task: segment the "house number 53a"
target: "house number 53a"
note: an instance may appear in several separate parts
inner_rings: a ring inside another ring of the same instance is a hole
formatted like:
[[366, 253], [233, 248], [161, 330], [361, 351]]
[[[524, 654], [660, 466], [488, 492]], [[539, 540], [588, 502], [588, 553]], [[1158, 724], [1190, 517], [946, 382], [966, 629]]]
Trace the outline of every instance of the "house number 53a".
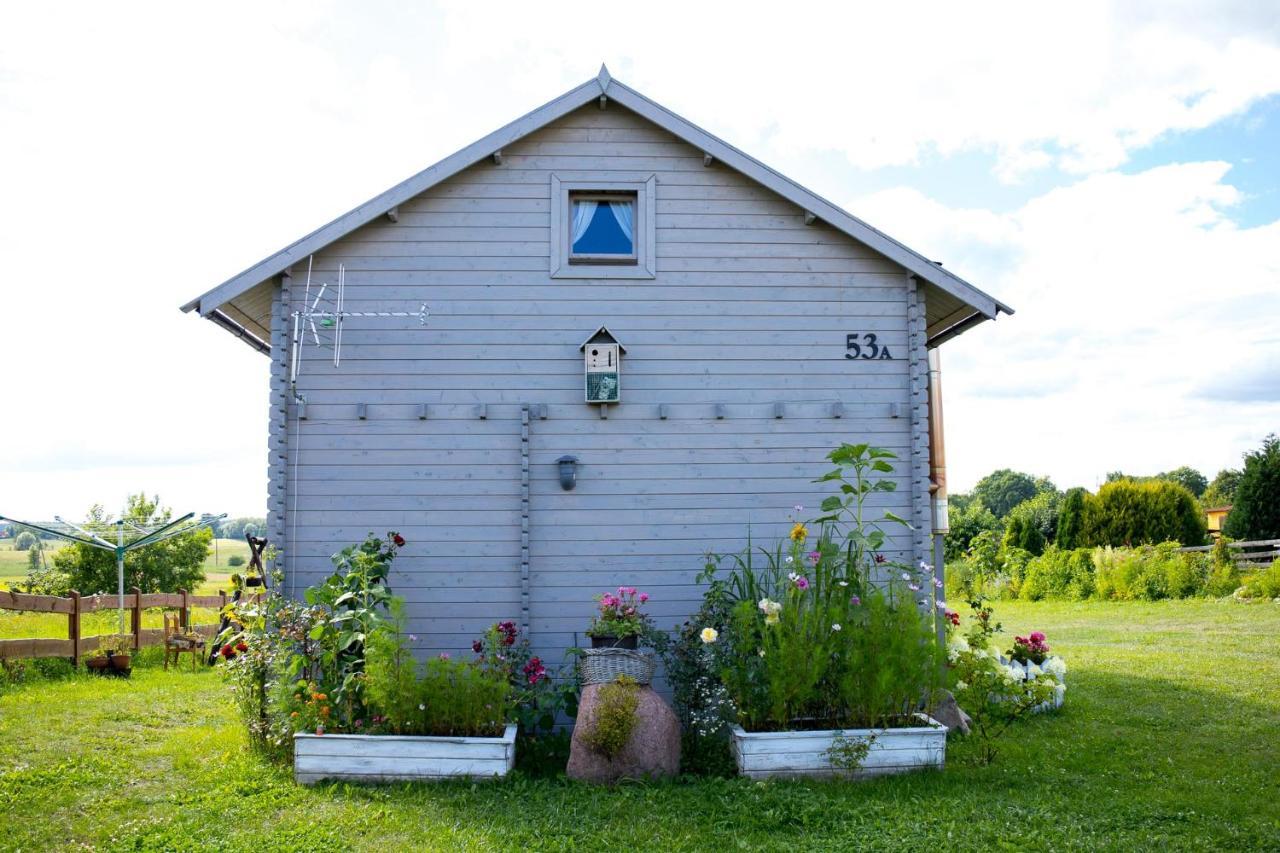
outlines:
[[892, 359], [888, 346], [877, 343], [877, 336], [873, 333], [851, 333], [846, 336], [846, 351], [845, 355], [846, 359], [883, 360], [888, 360]]

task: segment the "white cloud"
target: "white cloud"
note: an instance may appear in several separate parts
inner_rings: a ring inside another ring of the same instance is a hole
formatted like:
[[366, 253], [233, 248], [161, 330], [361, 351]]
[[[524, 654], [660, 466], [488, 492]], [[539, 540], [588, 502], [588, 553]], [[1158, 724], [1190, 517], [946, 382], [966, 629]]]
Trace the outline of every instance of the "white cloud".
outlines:
[[951, 482], [962, 490], [993, 468], [1008, 466], [1051, 475], [1061, 484], [1093, 486], [1109, 469], [1151, 473], [1188, 463], [1209, 473], [1232, 464], [1280, 422], [1280, 369], [1276, 362], [1275, 318], [1280, 315], [1280, 222], [1252, 228], [1237, 228], [1227, 215], [1241, 193], [1229, 183], [1228, 165], [1211, 161], [1158, 167], [1136, 174], [1102, 173], [1041, 195], [1007, 216], [946, 208], [914, 192], [890, 191], [851, 201], [851, 207], [930, 256], [959, 259], [958, 270], [1011, 304], [1018, 313], [974, 330], [943, 350]]
[[[260, 512], [265, 499], [266, 361], [210, 325], [178, 314], [176, 306], [359, 202], [588, 77], [604, 59], [618, 77], [789, 173], [805, 173], [816, 151], [837, 151], [860, 168], [915, 163], [934, 153], [994, 152], [999, 174], [1009, 179], [1052, 165], [1089, 172], [1112, 166], [1160, 135], [1211, 124], [1280, 89], [1280, 33], [1266, 8], [1076, 4], [1068, 10], [1011, 2], [975, 10], [954, 4], [860, 6], [658, 3], [638, 8], [591, 3], [413, 5], [231, 2], [212, 9], [184, 4], [9, 4], [0, 11], [0, 311], [0, 358], [9, 380], [0, 437], [0, 512], [73, 515], [93, 501], [120, 501], [127, 490], [157, 490], [178, 508]], [[1129, 177], [1100, 174], [1003, 217], [983, 209], [949, 210], [908, 189], [855, 204], [852, 209], [1015, 304], [1019, 316], [966, 336], [948, 349], [957, 414], [949, 420], [967, 457], [990, 447], [963, 435], [969, 415], [1020, 409], [978, 379], [1007, 375], [1006, 393], [1088, 388], [1103, 361], [1123, 366], [1153, 355], [1163, 360], [1141, 385], [1182, 395], [1212, 378], [1214, 352], [1248, 363], [1261, 320], [1250, 295], [1267, 233], [1235, 230], [1221, 212], [1236, 197], [1215, 163]], [[1138, 435], [1142, 453], [1186, 444], [1112, 420]], [[990, 369], [1012, 353], [1031, 354], [1041, 365], [1035, 373]], [[1214, 316], [1212, 340], [1177, 338], [1195, 316]], [[1104, 409], [1131, 410], [1107, 385]], [[1138, 220], [1137, 240], [1115, 238]], [[842, 176], [812, 181], [821, 192]]]

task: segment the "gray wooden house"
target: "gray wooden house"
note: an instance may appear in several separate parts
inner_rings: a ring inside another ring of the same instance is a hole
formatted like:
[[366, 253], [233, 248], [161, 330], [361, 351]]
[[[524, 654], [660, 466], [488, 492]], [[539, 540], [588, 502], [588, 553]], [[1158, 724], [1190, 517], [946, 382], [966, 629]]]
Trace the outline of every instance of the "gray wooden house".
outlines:
[[784, 534], [797, 503], [814, 511], [825, 492], [811, 481], [829, 468], [822, 457], [841, 441], [870, 441], [898, 452], [898, 490], [882, 499], [915, 528], [891, 541], [891, 553], [904, 560], [931, 559], [946, 518], [936, 347], [1009, 308], [938, 265], [609, 76], [594, 78], [363, 204], [185, 305], [270, 358], [268, 536], [280, 548], [287, 589], [299, 591], [329, 572], [329, 554], [373, 531], [399, 530], [409, 541], [392, 580], [405, 597], [422, 652], [461, 651], [495, 619], [525, 622], [539, 651], [553, 661], [582, 634], [597, 592], [626, 584], [651, 593], [650, 610], [665, 627], [694, 612], [700, 598], [694, 580], [708, 550], [738, 549], [750, 528], [755, 538]]

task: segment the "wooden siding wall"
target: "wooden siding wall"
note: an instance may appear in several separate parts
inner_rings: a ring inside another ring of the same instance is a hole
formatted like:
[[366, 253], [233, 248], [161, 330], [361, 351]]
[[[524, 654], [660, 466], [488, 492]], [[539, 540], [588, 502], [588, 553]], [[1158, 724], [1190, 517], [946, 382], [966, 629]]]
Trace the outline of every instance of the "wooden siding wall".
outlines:
[[[425, 300], [432, 314], [425, 329], [414, 321], [352, 320], [344, 330], [341, 367], [326, 362], [332, 354], [309, 347], [297, 388], [306, 401], [306, 420], [288, 420], [289, 536], [290, 588], [323, 578], [330, 553], [372, 531], [399, 530], [409, 541], [392, 580], [406, 599], [422, 653], [463, 651], [494, 620], [519, 617], [521, 597], [521, 406], [542, 404], [546, 417], [530, 418], [529, 565], [531, 629], [537, 650], [554, 661], [582, 636], [597, 592], [626, 583], [648, 591], [658, 624], [668, 628], [695, 611], [701, 596], [693, 581], [708, 550], [740, 549], [750, 528], [757, 542], [786, 531], [796, 503], [811, 516], [827, 491], [810, 481], [829, 469], [823, 455], [840, 441], [870, 441], [900, 454], [897, 493], [877, 496], [880, 505], [912, 519], [913, 478], [928, 470], [912, 430], [920, 403], [909, 365], [923, 350], [919, 336], [909, 340], [907, 276], [902, 268], [819, 222], [806, 226], [803, 211], [719, 164], [706, 166], [698, 151], [617, 106], [581, 109], [504, 150], [501, 165], [485, 160], [398, 209], [398, 223], [381, 218], [315, 256], [316, 280], [333, 280], [339, 262], [345, 264], [349, 310], [414, 310]], [[656, 174], [657, 278], [608, 282], [548, 277], [551, 174], [567, 179], [634, 181]], [[583, 403], [580, 342], [604, 323], [623, 341], [622, 402], [602, 417]], [[845, 334], [873, 332], [895, 355], [889, 362], [845, 359]], [[580, 457], [577, 489], [563, 492], [554, 460], [566, 453]], [[905, 532], [893, 540], [894, 557], [918, 559], [919, 545]], [[299, 305], [304, 288], [295, 267], [290, 304]]]

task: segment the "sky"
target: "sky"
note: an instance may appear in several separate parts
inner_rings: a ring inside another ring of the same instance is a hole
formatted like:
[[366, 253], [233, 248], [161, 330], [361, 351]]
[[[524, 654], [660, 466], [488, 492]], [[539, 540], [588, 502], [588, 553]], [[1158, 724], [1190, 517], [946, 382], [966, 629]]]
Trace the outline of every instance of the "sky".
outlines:
[[207, 322], [179, 312], [178, 306], [348, 209], [596, 74], [602, 60], [616, 77], [949, 268], [1017, 310], [943, 347], [948, 476], [953, 493], [1002, 466], [1093, 489], [1113, 469], [1144, 475], [1189, 464], [1212, 478], [1280, 424], [1280, 1], [1175, 2], [757, 4], [442, 3], [0, 4], [0, 363], [5, 375], [0, 432], [0, 515], [79, 518], [93, 502], [117, 509], [128, 492], [158, 493], [174, 510], [264, 514], [267, 470], [267, 360]]

